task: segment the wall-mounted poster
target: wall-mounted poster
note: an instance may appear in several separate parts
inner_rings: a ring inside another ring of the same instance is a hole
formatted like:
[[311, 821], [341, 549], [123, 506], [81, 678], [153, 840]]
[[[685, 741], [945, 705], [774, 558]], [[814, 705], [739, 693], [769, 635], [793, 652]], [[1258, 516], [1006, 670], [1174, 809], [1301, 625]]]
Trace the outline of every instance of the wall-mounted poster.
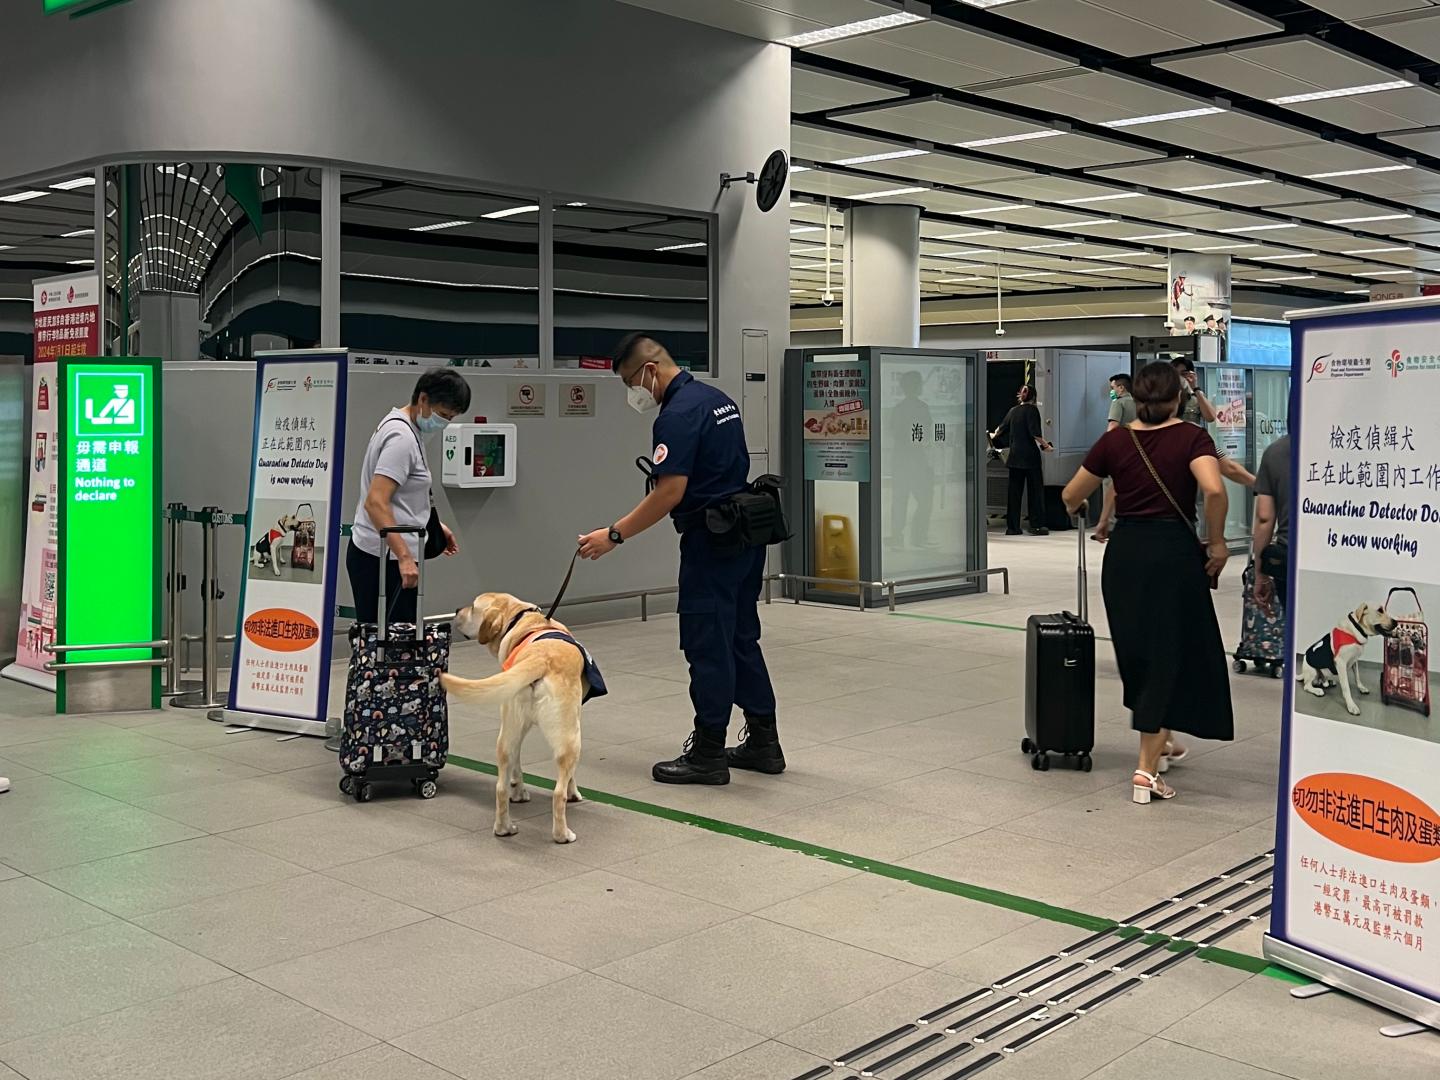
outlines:
[[870, 409], [871, 403], [870, 362], [856, 355], [841, 356], [828, 355], [805, 361], [803, 375], [804, 473], [807, 480], [835, 480], [870, 483]]

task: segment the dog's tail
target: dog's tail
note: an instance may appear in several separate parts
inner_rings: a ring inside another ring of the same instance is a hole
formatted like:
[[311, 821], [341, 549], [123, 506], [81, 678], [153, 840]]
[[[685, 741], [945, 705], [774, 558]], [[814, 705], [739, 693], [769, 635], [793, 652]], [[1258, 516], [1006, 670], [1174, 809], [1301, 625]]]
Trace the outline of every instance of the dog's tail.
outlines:
[[487, 678], [476, 680], [466, 679], [447, 673], [441, 675], [441, 686], [452, 696], [485, 705], [506, 703], [527, 687], [544, 677], [546, 673], [546, 663], [543, 655], [533, 654], [519, 658], [513, 667]]

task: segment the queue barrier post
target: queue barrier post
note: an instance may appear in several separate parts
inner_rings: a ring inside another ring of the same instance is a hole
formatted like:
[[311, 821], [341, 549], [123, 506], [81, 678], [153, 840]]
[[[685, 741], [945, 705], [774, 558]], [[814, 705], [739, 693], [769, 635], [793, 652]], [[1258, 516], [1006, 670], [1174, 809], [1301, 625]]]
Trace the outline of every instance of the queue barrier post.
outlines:
[[247, 515], [227, 513], [217, 506], [208, 506], [197, 512], [185, 511], [186, 519], [198, 521], [202, 527], [202, 548], [203, 570], [202, 578], [201, 683], [198, 690], [177, 695], [170, 702], [175, 708], [214, 710], [228, 705], [227, 695], [221, 694], [218, 686], [219, 602], [225, 595], [220, 586], [218, 563], [218, 530], [221, 525], [244, 524]]

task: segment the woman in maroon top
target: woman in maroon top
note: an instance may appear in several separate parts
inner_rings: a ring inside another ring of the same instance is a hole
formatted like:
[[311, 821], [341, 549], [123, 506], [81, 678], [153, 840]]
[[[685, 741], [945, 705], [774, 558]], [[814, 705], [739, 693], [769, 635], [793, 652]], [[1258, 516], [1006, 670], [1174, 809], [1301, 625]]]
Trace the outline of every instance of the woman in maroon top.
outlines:
[[[1210, 593], [1210, 579], [1218, 577], [1229, 556], [1223, 537], [1228, 503], [1213, 442], [1206, 431], [1178, 419], [1181, 383], [1171, 364], [1155, 362], [1142, 369], [1132, 385], [1138, 418], [1132, 425], [1109, 431], [1097, 442], [1064, 492], [1065, 505], [1077, 513], [1106, 477], [1114, 481], [1117, 520], [1103, 560], [1102, 589], [1127, 707], [1141, 736], [1139, 762], [1133, 778], [1134, 802], [1173, 798], [1176, 793], [1160, 776], [1189, 752], [1173, 740], [1174, 732], [1220, 741], [1234, 739], [1228, 667]], [[1194, 512], [1198, 493], [1203, 493], [1208, 535], [1216, 541], [1203, 549], [1195, 533]]]

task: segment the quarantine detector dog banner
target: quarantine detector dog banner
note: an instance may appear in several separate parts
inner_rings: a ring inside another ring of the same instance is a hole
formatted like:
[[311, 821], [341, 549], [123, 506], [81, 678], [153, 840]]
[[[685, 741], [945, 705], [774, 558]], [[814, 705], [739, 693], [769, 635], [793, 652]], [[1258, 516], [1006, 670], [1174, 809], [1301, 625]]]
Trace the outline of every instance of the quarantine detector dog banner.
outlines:
[[255, 412], [245, 565], [230, 689], [230, 709], [239, 723], [250, 713], [323, 725], [328, 699], [333, 617], [339, 558], [339, 502], [342, 494], [347, 354], [319, 351], [262, 355], [257, 361]]
[[1292, 315], [1296, 414], [1290, 550], [1293, 678], [1287, 682], [1272, 928], [1266, 955], [1428, 1023], [1440, 1023], [1440, 725], [1434, 694], [1440, 652], [1429, 648], [1429, 622], [1440, 617], [1440, 306], [1425, 299]]

